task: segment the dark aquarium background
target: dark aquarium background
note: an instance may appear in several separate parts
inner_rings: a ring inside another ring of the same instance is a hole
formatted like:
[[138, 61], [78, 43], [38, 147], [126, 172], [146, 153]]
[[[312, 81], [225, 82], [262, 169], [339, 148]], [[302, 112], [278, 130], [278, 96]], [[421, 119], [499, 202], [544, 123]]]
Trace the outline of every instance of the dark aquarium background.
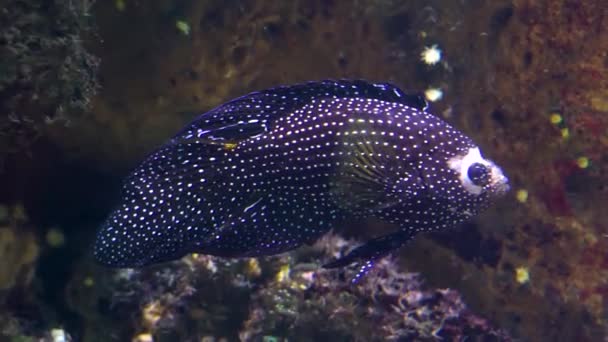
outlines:
[[[605, 0], [422, 1], [372, 0], [246, 0], [0, 0], [0, 340], [5, 341], [434, 341], [605, 341], [608, 335], [608, 8]], [[108, 270], [93, 262], [92, 245], [96, 230], [118, 200], [122, 178], [145, 156], [199, 114], [244, 93], [284, 84], [337, 78], [357, 78], [394, 83], [406, 91], [424, 93], [430, 100], [430, 110], [473, 138], [510, 178], [511, 192], [479, 218], [451, 232], [421, 236], [384, 261], [358, 286], [350, 286], [347, 271], [323, 270], [318, 266], [360, 241], [392, 228], [377, 222], [353, 222], [311, 246], [274, 257], [251, 259], [224, 259], [195, 254], [174, 262], [133, 270]]]

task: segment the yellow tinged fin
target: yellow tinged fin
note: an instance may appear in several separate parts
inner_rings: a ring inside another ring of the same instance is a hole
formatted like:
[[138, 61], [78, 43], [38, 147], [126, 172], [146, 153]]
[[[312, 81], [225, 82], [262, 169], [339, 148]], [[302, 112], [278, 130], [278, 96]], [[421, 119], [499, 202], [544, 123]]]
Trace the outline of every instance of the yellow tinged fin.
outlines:
[[224, 149], [231, 151], [235, 149], [238, 145], [238, 143], [236, 142], [227, 142], [229, 143], [224, 143]]
[[357, 132], [357, 134], [344, 134], [340, 136], [342, 139], [338, 153], [342, 156], [339, 166], [331, 182], [332, 187], [331, 192], [338, 204], [345, 209], [356, 210], [367, 210], [385, 206], [385, 201], [390, 200], [387, 195], [387, 182], [388, 178], [383, 164], [378, 157], [385, 149], [375, 143], [379, 137], [371, 135], [373, 128], [370, 124], [363, 120], [353, 120], [344, 132]]

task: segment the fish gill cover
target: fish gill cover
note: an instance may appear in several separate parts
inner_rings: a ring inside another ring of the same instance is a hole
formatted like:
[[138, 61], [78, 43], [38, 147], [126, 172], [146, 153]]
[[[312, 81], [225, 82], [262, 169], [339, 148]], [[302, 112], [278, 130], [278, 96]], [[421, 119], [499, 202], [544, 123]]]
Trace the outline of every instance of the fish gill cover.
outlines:
[[472, 140], [426, 110], [426, 103], [421, 97], [406, 94], [391, 84], [344, 80], [315, 82], [260, 91], [235, 99], [200, 116], [147, 158], [125, 181], [122, 201], [110, 215], [98, 234], [95, 249], [96, 260], [106, 265], [116, 267], [133, 267], [177, 259], [189, 253], [198, 253], [228, 257], [249, 257], [278, 254], [315, 241], [345, 218], [376, 217], [399, 226], [397, 231], [371, 240], [342, 257], [324, 266], [339, 267], [357, 262], [361, 266], [357, 279], [373, 266], [374, 262], [401, 246], [417, 233], [450, 228], [469, 219], [508, 189], [508, 181], [496, 165], [483, 157]]

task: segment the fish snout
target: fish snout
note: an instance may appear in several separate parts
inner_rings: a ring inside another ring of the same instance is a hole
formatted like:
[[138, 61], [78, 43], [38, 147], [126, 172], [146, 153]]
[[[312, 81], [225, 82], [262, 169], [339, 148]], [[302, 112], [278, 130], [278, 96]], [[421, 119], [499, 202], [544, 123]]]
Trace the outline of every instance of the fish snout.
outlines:
[[501, 168], [493, 164], [491, 172], [491, 187], [497, 195], [502, 196], [506, 194], [510, 189], [509, 179], [505, 176]]

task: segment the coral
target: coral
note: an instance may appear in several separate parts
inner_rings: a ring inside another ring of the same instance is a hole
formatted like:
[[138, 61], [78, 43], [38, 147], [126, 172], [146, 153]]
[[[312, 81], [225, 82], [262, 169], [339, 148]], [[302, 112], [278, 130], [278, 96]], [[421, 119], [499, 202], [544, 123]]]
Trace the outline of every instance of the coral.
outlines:
[[0, 261], [2, 265], [0, 269], [0, 341], [51, 341], [49, 332], [37, 326], [37, 318], [28, 317], [34, 312], [30, 307], [33, 290], [34, 275], [41, 252], [39, 241], [23, 206], [17, 205], [9, 207], [0, 204]]
[[91, 99], [98, 87], [96, 75], [99, 60], [85, 50], [83, 40], [92, 28], [89, 12], [93, 2], [89, 0], [59, 0], [45, 1], [5, 0], [0, 2], [0, 94], [0, 154], [22, 149], [33, 142], [43, 132], [43, 126], [55, 122], [68, 124], [73, 116], [87, 110]]
[[330, 255], [334, 255], [337, 246], [348, 247], [353, 245], [353, 241], [345, 241], [336, 236], [330, 235], [323, 238], [313, 250], [324, 252], [311, 260], [301, 260], [293, 265], [288, 279], [280, 278], [266, 284], [258, 291], [253, 294], [249, 317], [240, 335], [242, 340], [260, 340], [265, 336], [279, 336], [285, 340], [310, 341], [331, 339], [349, 341], [426, 340], [438, 339], [459, 340], [463, 338], [493, 338], [503, 340], [510, 339], [505, 333], [492, 327], [489, 322], [468, 310], [460, 295], [454, 290], [425, 288], [418, 274], [399, 272], [396, 264], [391, 259], [385, 259], [378, 263], [369, 277], [355, 286], [350, 281], [358, 270], [353, 268], [338, 272], [330, 270], [310, 268], [309, 264], [317, 264]]
[[2, 341], [17, 342], [69, 342], [73, 341], [70, 335], [64, 329], [58, 328], [53, 328], [46, 331], [41, 331], [37, 333], [30, 333], [25, 330], [32, 330], [26, 328], [23, 324], [13, 317], [0, 316], [0, 337]]
[[[340, 271], [321, 269], [320, 264], [354, 246], [354, 241], [346, 241], [331, 234], [312, 247], [305, 248], [291, 256], [265, 258], [259, 261], [243, 260], [228, 260], [214, 257], [197, 255], [187, 257], [179, 261], [141, 270], [117, 270], [110, 282], [105, 284], [101, 301], [105, 303], [101, 319], [107, 321], [107, 325], [120, 327], [123, 340], [139, 340], [153, 336], [154, 341], [189, 340], [212, 338], [240, 339], [244, 341], [279, 340], [312, 341], [330, 338], [353, 341], [395, 340], [447, 338], [453, 340], [464, 338], [490, 338], [509, 340], [505, 333], [492, 327], [489, 322], [468, 310], [460, 295], [454, 290], [425, 288], [418, 274], [398, 272], [394, 262], [387, 260], [380, 262], [372, 273], [357, 285], [351, 285], [350, 280], [356, 272], [355, 268]], [[140, 315], [132, 316], [137, 310]], [[76, 298], [73, 305], [79, 305]]]
[[0, 220], [0, 259], [4, 265], [0, 269], [0, 304], [3, 304], [3, 294], [5, 294], [15, 287], [26, 287], [30, 285], [35, 268], [35, 264], [39, 256], [39, 243], [32, 231], [27, 229], [27, 223], [23, 215], [21, 207], [15, 207], [6, 215], [5, 220]]

